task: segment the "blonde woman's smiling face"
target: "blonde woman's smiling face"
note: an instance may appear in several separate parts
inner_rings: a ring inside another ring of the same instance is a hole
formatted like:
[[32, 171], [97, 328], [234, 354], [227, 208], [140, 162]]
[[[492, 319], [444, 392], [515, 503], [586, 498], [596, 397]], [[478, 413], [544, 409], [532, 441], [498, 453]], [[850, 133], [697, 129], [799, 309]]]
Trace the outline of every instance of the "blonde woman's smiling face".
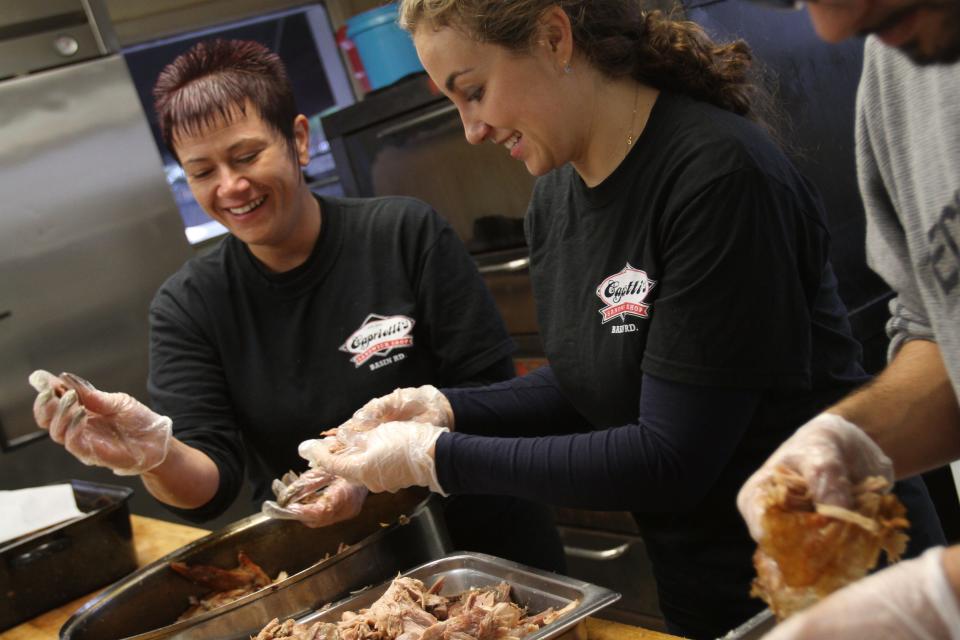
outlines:
[[477, 42], [453, 27], [432, 28], [423, 26], [414, 33], [414, 43], [424, 67], [433, 81], [451, 100], [459, 111], [467, 140], [473, 144], [491, 142], [502, 146], [511, 157], [524, 163], [531, 175], [540, 176], [574, 159], [582, 148], [576, 123], [570, 116], [570, 102], [563, 93], [562, 70], [549, 46], [536, 46], [527, 54], [514, 53], [501, 46]]

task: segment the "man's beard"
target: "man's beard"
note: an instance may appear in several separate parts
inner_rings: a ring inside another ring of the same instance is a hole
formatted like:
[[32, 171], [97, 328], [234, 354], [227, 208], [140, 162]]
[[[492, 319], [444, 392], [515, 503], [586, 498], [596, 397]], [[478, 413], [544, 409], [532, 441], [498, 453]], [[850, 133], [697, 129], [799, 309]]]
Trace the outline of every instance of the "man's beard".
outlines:
[[919, 36], [897, 47], [918, 65], [951, 64], [960, 60], [960, 0], [927, 0], [903, 8], [887, 16], [879, 23], [863, 30], [860, 35], [883, 32], [921, 8], [926, 7], [943, 13], [941, 26], [938, 32], [936, 41], [925, 46]]

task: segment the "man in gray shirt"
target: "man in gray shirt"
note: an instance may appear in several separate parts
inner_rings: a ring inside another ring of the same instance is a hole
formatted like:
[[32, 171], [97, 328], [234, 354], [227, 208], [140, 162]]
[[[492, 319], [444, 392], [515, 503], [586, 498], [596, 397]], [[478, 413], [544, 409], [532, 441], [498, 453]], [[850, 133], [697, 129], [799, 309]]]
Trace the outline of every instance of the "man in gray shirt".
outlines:
[[[869, 476], [904, 478], [960, 458], [960, 154], [960, 0], [835, 0], [810, 3], [809, 12], [820, 37], [834, 43], [851, 36], [869, 34], [858, 97], [856, 136], [859, 183], [867, 214], [867, 249], [869, 264], [895, 290], [888, 330], [891, 340], [888, 367], [873, 381], [801, 427], [742, 488], [737, 502], [755, 539], [763, 538], [761, 487], [779, 464], [793, 469], [805, 476], [816, 502], [850, 507], [852, 486]], [[768, 638], [778, 640], [813, 637], [846, 638], [960, 638], [960, 546], [932, 549], [919, 559], [901, 563], [841, 590], [776, 629]]]

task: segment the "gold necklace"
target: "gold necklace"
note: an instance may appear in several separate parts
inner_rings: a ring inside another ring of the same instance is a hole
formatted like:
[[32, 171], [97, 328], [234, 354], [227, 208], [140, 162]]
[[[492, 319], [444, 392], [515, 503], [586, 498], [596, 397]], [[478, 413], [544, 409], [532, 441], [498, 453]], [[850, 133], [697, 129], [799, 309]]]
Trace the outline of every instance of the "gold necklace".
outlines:
[[634, 141], [633, 132], [636, 118], [640, 89], [639, 83], [635, 92], [635, 99], [633, 107], [632, 114], [626, 138], [626, 152], [628, 153]]

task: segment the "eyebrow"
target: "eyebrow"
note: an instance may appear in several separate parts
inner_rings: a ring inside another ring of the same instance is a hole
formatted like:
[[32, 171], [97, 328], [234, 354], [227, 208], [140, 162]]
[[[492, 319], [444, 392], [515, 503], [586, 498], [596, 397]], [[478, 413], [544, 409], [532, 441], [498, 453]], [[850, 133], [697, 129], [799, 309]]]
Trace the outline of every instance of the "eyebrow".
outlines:
[[460, 71], [455, 71], [449, 74], [446, 80], [445, 85], [446, 89], [451, 92], [455, 92], [455, 82], [458, 77], [473, 70], [472, 68], [468, 68]]
[[[232, 153], [238, 148], [250, 143], [259, 143], [262, 139], [255, 137], [247, 137], [239, 140], [229, 146], [227, 150], [228, 153]], [[207, 161], [206, 157], [200, 156], [202, 157], [195, 157], [189, 158], [182, 163], [184, 165], [195, 163], [199, 163]]]

